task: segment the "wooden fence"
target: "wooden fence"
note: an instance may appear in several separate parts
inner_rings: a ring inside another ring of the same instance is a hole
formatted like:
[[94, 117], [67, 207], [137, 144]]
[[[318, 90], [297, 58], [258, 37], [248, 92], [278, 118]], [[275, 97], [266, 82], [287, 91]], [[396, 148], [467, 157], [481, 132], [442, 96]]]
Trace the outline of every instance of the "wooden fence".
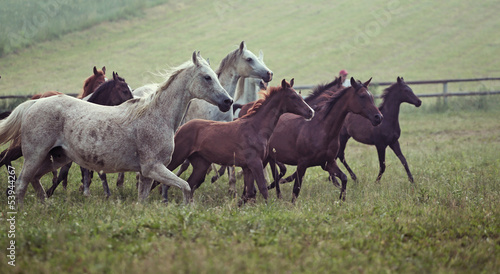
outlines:
[[[447, 97], [456, 96], [468, 96], [485, 95], [500, 94], [500, 90], [494, 91], [481, 91], [459, 92], [448, 92], [448, 83], [470, 82], [491, 81], [500, 81], [500, 78], [475, 78], [473, 79], [449, 79], [441, 80], [419, 81], [405, 81], [409, 85], [443, 85], [442, 93], [417, 94], [417, 96], [422, 97], [444, 97], [445, 101]], [[28, 99], [32, 97], [32, 95], [7, 95], [5, 96], [0, 96], [0, 100], [5, 99], [11, 99], [24, 98]], [[309, 90], [313, 89], [315, 85], [301, 85], [293, 87], [297, 90]], [[384, 86], [392, 85], [395, 82], [372, 82], [371, 85]], [[66, 94], [72, 96], [77, 96], [77, 94]]]
[[[444, 97], [445, 103], [447, 97], [456, 96], [472, 96], [481, 95], [500, 94], [500, 90], [494, 91], [480, 91], [458, 92], [448, 92], [448, 83], [472, 82], [489, 81], [500, 81], [500, 78], [475, 78], [473, 79], [449, 79], [441, 80], [419, 81], [405, 81], [409, 85], [434, 85], [438, 84], [443, 86], [442, 93], [416, 94], [419, 97]], [[304, 85], [302, 86], [294, 86], [294, 89], [299, 90], [308, 90], [312, 89], [315, 85]], [[372, 82], [371, 85], [384, 86], [388, 86], [393, 84], [395, 82]], [[381, 96], [375, 96], [378, 98]]]

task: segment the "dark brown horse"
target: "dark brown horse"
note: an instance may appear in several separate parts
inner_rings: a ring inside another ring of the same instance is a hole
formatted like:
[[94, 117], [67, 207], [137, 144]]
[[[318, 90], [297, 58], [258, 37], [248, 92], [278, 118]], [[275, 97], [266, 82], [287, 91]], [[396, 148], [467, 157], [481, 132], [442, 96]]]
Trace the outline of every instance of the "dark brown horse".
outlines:
[[[244, 172], [245, 189], [242, 197], [244, 202], [250, 199], [255, 199], [256, 193], [254, 186], [254, 179], [262, 195], [267, 201], [268, 195], [267, 184], [263, 172], [263, 162], [268, 154], [268, 141], [282, 113], [295, 113], [300, 120], [311, 119], [314, 115], [314, 111], [306, 104], [302, 98], [293, 88], [293, 78], [290, 84], [283, 79], [280, 86], [270, 88], [263, 99], [258, 100], [245, 116], [232, 122], [220, 122], [204, 120], [193, 120], [180, 127], [175, 136], [175, 147], [171, 162], [168, 167], [171, 171], [183, 163], [185, 159], [189, 159], [193, 166], [193, 172], [187, 181], [191, 187], [193, 193], [204, 181], [207, 170], [211, 163], [215, 163], [228, 166], [232, 165], [242, 167]], [[166, 189], [162, 192], [166, 194]]]
[[[302, 185], [302, 179], [307, 168], [313, 166], [320, 166], [329, 173], [331, 177], [339, 177], [342, 183], [340, 194], [340, 199], [345, 201], [347, 177], [338, 167], [335, 160], [339, 147], [339, 134], [345, 118], [349, 112], [358, 113], [369, 119], [374, 126], [379, 125], [383, 117], [375, 105], [372, 94], [368, 90], [369, 80], [363, 84], [351, 78], [351, 86], [331, 94], [326, 100], [319, 104], [316, 116], [310, 122], [304, 123], [302, 119], [294, 115], [286, 114], [281, 117], [276, 128], [269, 141], [269, 148], [270, 152], [268, 159], [273, 169], [273, 163], [277, 161], [285, 164], [297, 166], [292, 203], [296, 200], [299, 195]], [[275, 184], [277, 196], [281, 197], [279, 184]], [[275, 183], [280, 181], [275, 177]]]
[[[122, 103], [133, 98], [133, 96], [129, 86], [123, 78], [119, 77], [117, 73], [113, 72], [113, 79], [105, 82], [102, 84], [95, 90], [87, 101], [101, 105], [112, 106], [120, 105]], [[59, 176], [50, 188], [46, 191], [47, 197], [52, 196], [58, 185], [63, 181], [63, 185], [66, 189], [65, 183], [67, 183], [67, 178], [69, 170], [73, 162], [71, 162], [61, 168]], [[83, 190], [88, 192], [91, 181], [91, 175], [90, 171], [81, 167], [82, 173]], [[111, 196], [105, 173], [98, 173], [102, 181], [103, 188], [107, 197]]]
[[[104, 67], [99, 72], [94, 65], [93, 74], [87, 78], [84, 82], [83, 90], [81, 94], [89, 94], [95, 91], [99, 86], [106, 81], [105, 72], [106, 68]], [[20, 141], [14, 141], [10, 148], [5, 150], [0, 153], [0, 167], [4, 165], [7, 166], [11, 165], [11, 162], [21, 157], [22, 155], [22, 151]], [[38, 99], [52, 96], [62, 94], [61, 92], [53, 91], [49, 91], [39, 94], [33, 95], [31, 99]], [[53, 171], [53, 184], [58, 180], [57, 175], [57, 171]], [[66, 176], [63, 183], [63, 184], [66, 189], [67, 180], [67, 176]], [[10, 114], [10, 112], [6, 112], [6, 114]]]
[[400, 105], [405, 102], [413, 105], [419, 107], [422, 102], [413, 92], [411, 88], [405, 83], [403, 78], [398, 77], [397, 82], [386, 89], [382, 96], [383, 100], [379, 108], [384, 117], [384, 121], [378, 126], [373, 126], [362, 116], [355, 114], [348, 114], [340, 133], [340, 148], [337, 156], [349, 172], [353, 180], [357, 180], [356, 176], [347, 163], [345, 159], [344, 151], [349, 138], [352, 137], [357, 141], [369, 145], [373, 145], [377, 148], [380, 168], [376, 181], [380, 180], [385, 170], [385, 152], [388, 145], [400, 160], [406, 171], [409, 179], [412, 184], [414, 180], [406, 160], [402, 153], [398, 139], [401, 133], [401, 129], [399, 123], [399, 117]]

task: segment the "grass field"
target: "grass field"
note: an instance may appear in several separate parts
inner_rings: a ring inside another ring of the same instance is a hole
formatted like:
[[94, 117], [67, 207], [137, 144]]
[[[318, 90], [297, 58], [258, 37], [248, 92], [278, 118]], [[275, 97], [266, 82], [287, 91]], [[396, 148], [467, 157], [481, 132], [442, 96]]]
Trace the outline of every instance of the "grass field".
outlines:
[[[339, 191], [328, 182], [326, 173], [319, 168], [308, 169], [297, 205], [290, 204], [292, 185], [283, 185], [284, 200], [276, 200], [273, 194], [266, 205], [259, 195], [256, 204], [241, 206], [227, 195], [227, 179], [223, 178], [216, 184], [205, 183], [195, 194], [195, 204], [182, 206], [182, 193], [176, 189], [171, 190], [172, 201], [168, 206], [162, 205], [159, 193], [154, 192], [147, 203], [138, 205], [134, 174], [127, 174], [125, 186], [119, 190], [111, 183], [112, 197], [106, 201], [99, 182], [94, 178], [91, 197], [83, 197], [78, 190], [80, 175], [77, 166], [71, 170], [68, 190], [59, 189], [45, 204], [40, 204], [29, 187], [24, 210], [16, 213], [15, 232], [10, 231], [7, 197], [0, 195], [2, 232], [0, 236], [0, 261], [2, 273], [135, 273], [180, 272], [203, 273], [298, 273], [358, 272], [363, 273], [499, 273], [500, 265], [500, 122], [500, 96], [451, 98], [445, 106], [442, 100], [424, 98], [422, 107], [402, 106], [400, 119], [402, 129], [401, 146], [415, 178], [415, 185], [410, 184], [399, 161], [392, 152], [387, 151], [387, 169], [380, 183], [374, 183], [379, 168], [375, 148], [350, 141], [345, 155], [359, 179], [356, 183], [349, 179], [346, 202], [338, 203]], [[398, 75], [410, 80], [498, 76], [500, 41], [496, 33], [500, 23], [496, 11], [500, 6], [496, 1], [405, 2], [376, 0], [369, 3], [338, 1], [334, 4], [321, 1], [284, 1], [280, 3], [237, 1], [167, 3], [144, 11], [144, 15], [100, 24], [22, 49], [0, 57], [0, 94], [29, 94], [54, 89], [70, 93], [78, 92], [94, 65], [117, 71], [134, 87], [156, 80], [150, 73], [188, 60], [193, 50], [201, 50], [203, 57], [210, 57], [213, 67], [243, 39], [251, 51], [264, 50], [266, 63], [275, 73], [274, 86], [283, 78], [295, 77], [297, 85], [327, 82], [342, 68], [349, 70], [352, 76], [364, 80], [373, 76], [375, 81], [394, 81]], [[459, 84], [449, 90], [496, 89], [495, 83], [485, 82], [471, 85]], [[15, 235], [15, 268], [7, 265], [11, 234]], [[433, 92], [432, 87], [414, 87], [416, 93]], [[2, 167], [0, 182], [5, 185], [9, 177]], [[20, 159], [13, 165], [18, 176], [23, 166]], [[42, 182], [46, 188], [51, 184], [47, 175]], [[241, 193], [242, 180], [237, 183]], [[112, 183], [116, 175], [109, 175]]]

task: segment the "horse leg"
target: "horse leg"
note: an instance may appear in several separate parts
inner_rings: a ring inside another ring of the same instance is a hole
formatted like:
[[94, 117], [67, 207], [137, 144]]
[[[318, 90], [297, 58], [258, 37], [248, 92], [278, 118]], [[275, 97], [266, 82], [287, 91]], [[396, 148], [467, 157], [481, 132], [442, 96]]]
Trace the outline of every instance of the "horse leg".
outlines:
[[357, 178], [355, 174], [347, 163], [345, 159], [345, 151], [346, 145], [350, 137], [349, 135], [344, 134], [340, 134], [339, 141], [339, 148], [337, 156], [344, 166], [348, 171], [352, 179], [352, 180], [357, 181]]
[[83, 187], [83, 195], [86, 196], [90, 196], [90, 192], [91, 176], [91, 171], [82, 167], [80, 167], [82, 175]]
[[340, 169], [337, 164], [335, 160], [331, 161], [329, 161], [326, 167], [331, 177], [333, 178], [334, 176], [339, 178], [340, 179], [342, 183], [339, 199], [343, 201], [345, 201], [346, 195], [347, 177]]
[[384, 172], [386, 167], [385, 162], [385, 152], [386, 146], [376, 146], [378, 154], [380, 168], [379, 173], [377, 177], [376, 182], [379, 182]]
[[227, 166], [228, 174], [229, 178], [228, 179], [229, 190], [228, 190], [230, 195], [234, 198], [237, 194], [236, 185], [236, 180], [235, 167], [233, 166]]
[[254, 178], [257, 183], [257, 185], [261, 194], [266, 201], [267, 203], [268, 195], [267, 183], [266, 181], [263, 173], [264, 169], [262, 161], [259, 159], [251, 161], [248, 164], [248, 168], [252, 171], [253, 175]]
[[402, 153], [399, 142], [397, 140], [396, 142], [390, 145], [390, 147], [394, 152], [396, 155], [400, 160], [406, 171], [410, 182], [413, 183], [414, 181], [413, 177], [411, 173], [408, 165], [406, 159]]
[[[224, 176], [225, 171], [227, 167], [222, 165], [218, 170], [216, 169], [214, 164], [212, 164], [211, 169], [216, 170], [216, 173], [213, 177], [212, 175], [211, 182], [213, 183], [217, 181], [223, 174]], [[210, 168], [207, 172], [207, 175], [210, 171]]]
[[196, 154], [194, 154], [189, 157], [189, 161], [191, 162], [193, 169], [193, 171], [187, 181], [191, 188], [191, 194], [193, 195], [195, 190], [200, 187], [203, 182], [204, 182], [206, 175], [206, 173], [211, 164], [211, 163], [203, 158], [203, 157]]
[[123, 187], [124, 181], [124, 172], [122, 172], [118, 173], [118, 175], [116, 185], [118, 187]]
[[272, 159], [269, 159], [268, 161], [271, 171], [273, 178], [273, 183], [271, 183], [268, 187], [268, 189], [272, 189], [272, 188], [276, 187], [276, 195], [278, 199], [281, 199], [282, 197], [280, 188], [279, 183], [280, 176], [279, 175], [277, 172], [276, 163], [277, 162]]
[[256, 192], [254, 182], [254, 176], [252, 172], [249, 168], [245, 167], [242, 171], [243, 171], [244, 181], [244, 188], [241, 201], [239, 202], [239, 206], [240, 206], [245, 203], [255, 201], [256, 197]]
[[102, 182], [103, 189], [106, 195], [106, 198], [109, 198], [111, 194], [109, 188], [107, 180], [107, 177], [105, 173], [99, 173], [98, 171], [98, 174]]
[[302, 180], [304, 175], [307, 168], [305, 165], [298, 164], [296, 172], [294, 173], [295, 175], [295, 180], [293, 190], [292, 202], [294, 205], [300, 193], [301, 188], [302, 184]]
[[280, 179], [279, 182], [281, 184], [289, 183], [295, 180], [297, 174], [296, 173], [295, 171], [293, 174], [289, 176], [284, 179]]
[[142, 175], [142, 173], [139, 173], [138, 184], [138, 197], [140, 202], [144, 202], [148, 196], [151, 189], [152, 183], [153, 185], [153, 180], [149, 178]]
[[46, 191], [47, 197], [51, 197], [53, 194], [55, 190], [61, 182], [62, 180], [64, 189], [66, 189], [66, 187], [64, 184], [65, 181], [67, 185], [67, 178], [69, 170], [73, 162], [71, 162], [61, 168], [59, 174], [56, 181], [54, 182], [53, 180], [53, 183], [51, 187]]
[[[164, 164], [158, 162], [156, 163], [141, 165], [141, 175], [148, 178], [155, 180], [167, 185], [179, 187], [183, 192], [184, 197], [184, 201], [187, 205], [192, 199], [191, 188], [188, 183], [177, 176], [167, 168]], [[152, 181], [147, 183], [143, 183], [142, 180], [139, 180], [139, 200], [142, 202], [146, 200], [148, 196], [151, 189]]]
[[180, 176], [181, 174], [187, 170], [190, 164], [189, 160], [187, 158], [182, 164], [178, 171], [177, 170], [176, 176]]

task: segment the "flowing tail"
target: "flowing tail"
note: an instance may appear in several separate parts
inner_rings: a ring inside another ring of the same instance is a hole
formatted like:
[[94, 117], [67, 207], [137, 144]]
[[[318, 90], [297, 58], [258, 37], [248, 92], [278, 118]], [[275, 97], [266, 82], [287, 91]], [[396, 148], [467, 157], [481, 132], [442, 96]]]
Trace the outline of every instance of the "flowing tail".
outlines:
[[13, 110], [11, 114], [5, 119], [0, 121], [0, 146], [12, 140], [20, 140], [21, 128], [22, 119], [24, 114], [32, 105], [36, 103], [37, 100], [30, 100], [21, 104]]

